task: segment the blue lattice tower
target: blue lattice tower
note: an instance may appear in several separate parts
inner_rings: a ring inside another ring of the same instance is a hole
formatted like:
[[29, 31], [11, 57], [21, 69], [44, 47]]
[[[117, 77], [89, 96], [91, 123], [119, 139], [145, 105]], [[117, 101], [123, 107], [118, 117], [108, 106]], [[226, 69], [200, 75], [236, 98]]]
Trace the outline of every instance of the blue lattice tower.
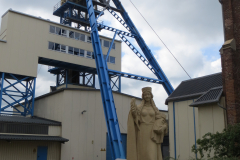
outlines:
[[29, 115], [33, 116], [34, 112], [34, 102], [35, 94], [36, 78], [13, 74], [5, 73], [0, 73], [0, 87], [1, 85], [0, 92], [0, 114], [4, 114], [19, 115], [25, 116]]
[[77, 70], [67, 69], [55, 67], [48, 70], [50, 73], [56, 75], [56, 87], [63, 86], [65, 86], [67, 89], [69, 84], [70, 85], [83, 86], [88, 87], [95, 88], [95, 82], [96, 74], [93, 70], [92, 72], [85, 70]]
[[[110, 6], [106, 0], [94, 1], [90, 0], [86, 0], [86, 4], [82, 1], [77, 4], [72, 2], [73, 1], [67, 1], [54, 9], [54, 14], [60, 17], [62, 23], [64, 23], [63, 16], [65, 21], [71, 22], [75, 21], [79, 26], [85, 26], [85, 30], [87, 27], [91, 32], [92, 43], [96, 65], [96, 69], [98, 76], [100, 87], [102, 99], [108, 133], [108, 137], [113, 155], [113, 159], [126, 159], [126, 155], [123, 151], [121, 136], [114, 101], [112, 93], [111, 79], [108, 77], [122, 77], [149, 82], [153, 83], [162, 84], [164, 88], [168, 95], [169, 95], [173, 92], [173, 88], [160, 66], [153, 55], [130, 18], [119, 0], [112, 0], [116, 7]], [[105, 59], [102, 52], [101, 44], [98, 31], [103, 29], [111, 31], [115, 33], [108, 52], [107, 57], [109, 56], [112, 46], [114, 40], [117, 35], [127, 44], [137, 57], [141, 59], [144, 64], [156, 75], [157, 79], [150, 78], [138, 75], [111, 70], [109, 70], [106, 62], [107, 58]], [[103, 15], [105, 10], [109, 11], [113, 16], [115, 18], [125, 27], [127, 31], [123, 31], [109, 26], [103, 25], [103, 23], [98, 22], [98, 18]], [[78, 5], [80, 11], [85, 11], [87, 16], [83, 19], [79, 14], [73, 14], [73, 9], [74, 4]], [[141, 50], [141, 52], [137, 50], [127, 38], [132, 38], [136, 40]], [[103, 10], [98, 10], [97, 7], [99, 6], [104, 7]], [[119, 79], [119, 87], [121, 91], [121, 79]], [[67, 16], [63, 15], [67, 12]], [[117, 14], [119, 13], [121, 17]], [[77, 17], [73, 15], [77, 15]], [[116, 84], [115, 82], [112, 83]]]

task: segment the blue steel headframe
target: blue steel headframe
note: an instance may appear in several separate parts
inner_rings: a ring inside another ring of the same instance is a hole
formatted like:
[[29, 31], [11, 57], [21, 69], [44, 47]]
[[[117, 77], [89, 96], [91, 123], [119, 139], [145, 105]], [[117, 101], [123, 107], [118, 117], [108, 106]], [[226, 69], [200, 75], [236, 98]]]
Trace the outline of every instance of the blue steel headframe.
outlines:
[[[25, 116], [29, 115], [33, 116], [34, 112], [34, 102], [35, 94], [36, 78], [16, 75], [5, 73], [1, 73], [0, 98], [0, 114], [4, 114], [19, 115]], [[6, 109], [10, 108], [10, 107], [16, 110], [14, 111], [10, 111]], [[3, 105], [3, 102], [5, 102], [5, 105]]]
[[[143, 39], [132, 21], [127, 13], [119, 0], [112, 0], [115, 5], [117, 8], [118, 9], [123, 11], [119, 13], [121, 14], [121, 15], [125, 21], [124, 23], [120, 23], [122, 24], [132, 33], [136, 35], [135, 38], [138, 44], [151, 65], [152, 65], [152, 67], [156, 69], [156, 73], [155, 74], [158, 78], [159, 79], [164, 81], [163, 86], [165, 89], [168, 95], [170, 95], [173, 91], [174, 90], [171, 84], [166, 76], [150, 50]], [[109, 9], [108, 9], [112, 16], [114, 11], [113, 11]], [[115, 18], [117, 17], [115, 16], [114, 16]], [[127, 23], [127, 27], [126, 25]]]
[[120, 159], [125, 159], [126, 157], [123, 149], [120, 130], [115, 106], [111, 88], [109, 77], [107, 64], [103, 57], [103, 55], [100, 41], [98, 32], [98, 28], [97, 23], [94, 12], [92, 0], [86, 0], [89, 17], [90, 24], [91, 28], [91, 31], [92, 43], [94, 51], [96, 65], [97, 71], [99, 78], [99, 82], [101, 94], [102, 99], [106, 122], [112, 149], [113, 149], [113, 154], [115, 159], [119, 158]]

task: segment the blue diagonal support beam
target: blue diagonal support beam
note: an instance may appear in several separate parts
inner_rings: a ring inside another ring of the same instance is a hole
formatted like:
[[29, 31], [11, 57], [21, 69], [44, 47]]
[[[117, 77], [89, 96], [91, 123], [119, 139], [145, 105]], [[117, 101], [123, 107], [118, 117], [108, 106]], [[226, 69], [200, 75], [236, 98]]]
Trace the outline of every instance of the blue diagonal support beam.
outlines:
[[110, 145], [113, 150], [114, 159], [126, 159], [122, 144], [120, 128], [119, 125], [115, 106], [111, 87], [109, 77], [108, 71], [108, 67], [106, 61], [104, 60], [101, 45], [98, 30], [97, 23], [94, 11], [93, 6], [92, 0], [86, 0], [88, 13], [89, 14], [89, 18], [91, 29], [91, 35], [93, 48], [94, 52], [96, 67], [98, 75], [101, 94], [104, 111], [107, 129], [109, 137], [110, 143]]
[[161, 80], [147, 77], [133, 74], [129, 73], [123, 72], [112, 70], [108, 69], [110, 70], [108, 70], [110, 75], [115, 75], [119, 76], [120, 75], [122, 77], [133, 79], [147, 82], [159, 84], [163, 84], [163, 80], [162, 82]]
[[101, 24], [98, 23], [98, 27], [99, 29], [103, 29], [108, 30], [114, 32], [118, 32], [123, 35], [134, 38], [135, 36], [135, 34], [134, 34], [120, 30], [112, 27]]
[[121, 20], [123, 19], [119, 16], [118, 15], [116, 12], [109, 8], [107, 8], [110, 13], [124, 26], [128, 31], [132, 32], [132, 30], [127, 24], [124, 20]]
[[174, 90], [171, 84], [163, 71], [157, 61], [153, 55], [151, 51], [146, 44], [141, 35], [137, 29], [129, 16], [123, 6], [119, 0], [112, 0], [115, 5], [117, 9], [122, 10], [120, 13], [125, 22], [124, 21], [124, 25], [126, 25], [130, 32], [136, 34], [135, 40], [136, 40], [139, 46], [143, 52], [143, 53], [153, 68], [155, 69], [157, 78], [162, 80], [164, 81], [163, 86], [169, 96], [173, 91]]
[[140, 59], [156, 76], [156, 72], [155, 70], [145, 57], [143, 57], [140, 53], [132, 44], [125, 36], [119, 33], [118, 34], [118, 35], [129, 47]]

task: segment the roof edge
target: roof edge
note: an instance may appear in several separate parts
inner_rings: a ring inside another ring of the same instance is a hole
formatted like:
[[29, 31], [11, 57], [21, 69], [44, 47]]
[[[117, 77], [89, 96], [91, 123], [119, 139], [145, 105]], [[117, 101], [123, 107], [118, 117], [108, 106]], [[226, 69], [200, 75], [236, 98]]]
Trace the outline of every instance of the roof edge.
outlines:
[[171, 98], [167, 98], [165, 102], [165, 105], [168, 105], [168, 102], [176, 101], [180, 101], [189, 99], [193, 98], [197, 98], [207, 92], [200, 92], [202, 93], [198, 93], [189, 95], [180, 96]]
[[217, 72], [219, 73], [216, 73], [208, 75], [203, 76], [190, 79], [189, 79], [181, 82], [193, 81], [192, 80], [200, 79], [212, 76], [219, 74], [222, 74], [222, 72]]

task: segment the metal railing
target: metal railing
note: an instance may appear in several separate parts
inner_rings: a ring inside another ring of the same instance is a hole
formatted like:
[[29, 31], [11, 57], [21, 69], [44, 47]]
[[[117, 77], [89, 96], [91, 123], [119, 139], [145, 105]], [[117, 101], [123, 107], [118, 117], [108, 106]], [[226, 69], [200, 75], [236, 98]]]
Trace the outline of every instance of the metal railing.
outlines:
[[61, 2], [62, 1], [59, 2], [54, 6], [53, 11], [54, 12], [62, 5]]
[[[63, 1], [60, 1], [53, 7], [53, 12], [54, 12], [59, 8], [65, 3], [67, 2], [68, 1], [72, 2], [72, 0], [65, 0], [64, 2], [63, 0], [64, 3], [61, 2]], [[94, 10], [100, 11], [100, 12], [104, 10], [104, 7], [98, 6], [97, 9]], [[95, 0], [93, 1], [97, 1], [99, 0]]]

